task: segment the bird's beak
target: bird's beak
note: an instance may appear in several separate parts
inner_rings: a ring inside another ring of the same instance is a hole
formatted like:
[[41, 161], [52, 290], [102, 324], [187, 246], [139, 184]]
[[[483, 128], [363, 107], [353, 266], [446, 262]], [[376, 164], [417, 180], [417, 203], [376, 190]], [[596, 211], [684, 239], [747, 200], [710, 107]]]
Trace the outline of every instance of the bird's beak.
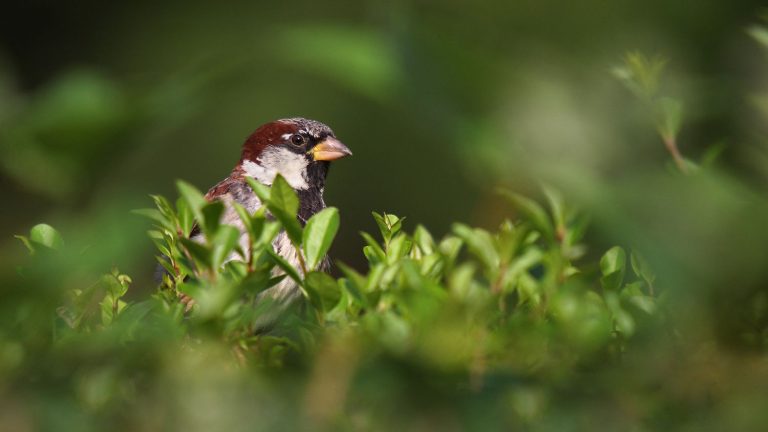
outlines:
[[347, 146], [346, 146], [334, 137], [327, 137], [322, 141], [314, 146], [311, 152], [315, 161], [331, 161], [352, 155], [352, 153]]

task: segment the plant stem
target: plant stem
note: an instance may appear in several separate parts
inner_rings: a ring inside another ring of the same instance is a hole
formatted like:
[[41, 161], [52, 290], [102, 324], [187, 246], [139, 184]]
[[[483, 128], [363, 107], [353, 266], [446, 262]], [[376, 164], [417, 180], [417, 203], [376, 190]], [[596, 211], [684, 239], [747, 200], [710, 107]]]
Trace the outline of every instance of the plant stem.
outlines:
[[676, 137], [673, 135], [668, 135], [662, 134], [662, 139], [667, 149], [670, 153], [676, 165], [680, 171], [684, 174], [688, 174], [688, 170], [684, 159], [679, 151], [676, 140]]
[[305, 262], [301, 249], [298, 245], [294, 244], [294, 246], [296, 250], [299, 263], [302, 271], [305, 277], [306, 277], [307, 273], [306, 263]]

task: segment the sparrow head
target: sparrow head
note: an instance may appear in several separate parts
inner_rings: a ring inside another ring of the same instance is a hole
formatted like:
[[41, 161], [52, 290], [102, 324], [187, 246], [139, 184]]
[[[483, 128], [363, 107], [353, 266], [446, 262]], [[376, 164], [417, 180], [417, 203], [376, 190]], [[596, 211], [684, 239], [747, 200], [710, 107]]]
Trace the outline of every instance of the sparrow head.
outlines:
[[350, 150], [336, 138], [332, 130], [324, 124], [316, 121], [302, 118], [291, 118], [270, 122], [258, 128], [244, 143], [240, 162], [235, 169], [267, 185], [271, 185], [276, 175], [281, 174], [295, 190], [303, 190], [314, 188], [322, 189], [329, 166], [329, 162], [352, 154]]

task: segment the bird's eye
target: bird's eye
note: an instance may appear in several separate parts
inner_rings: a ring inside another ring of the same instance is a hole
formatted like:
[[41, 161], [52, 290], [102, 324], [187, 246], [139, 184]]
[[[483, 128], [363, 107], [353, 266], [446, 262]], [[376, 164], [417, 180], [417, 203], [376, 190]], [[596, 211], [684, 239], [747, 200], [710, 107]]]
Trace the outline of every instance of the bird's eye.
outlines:
[[293, 145], [299, 146], [304, 144], [306, 140], [304, 136], [300, 134], [293, 134], [291, 137], [291, 141]]

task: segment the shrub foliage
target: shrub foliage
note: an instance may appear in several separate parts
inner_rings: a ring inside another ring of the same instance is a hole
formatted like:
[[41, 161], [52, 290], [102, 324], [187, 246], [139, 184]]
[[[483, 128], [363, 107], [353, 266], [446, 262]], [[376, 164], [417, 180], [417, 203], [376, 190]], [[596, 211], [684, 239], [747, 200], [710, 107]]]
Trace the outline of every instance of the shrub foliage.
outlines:
[[[585, 258], [586, 246], [581, 243], [587, 220], [568, 207], [558, 192], [545, 187], [546, 207], [517, 193], [502, 192], [517, 209], [518, 218], [504, 220], [495, 232], [456, 223], [447, 235], [438, 240], [421, 224], [410, 233], [404, 229], [404, 217], [373, 213], [378, 234], [361, 233], [369, 268], [361, 272], [339, 262], [340, 279], [317, 270], [341, 224], [338, 210], [330, 207], [314, 215], [303, 228], [297, 221], [298, 198], [280, 176], [270, 189], [251, 180], [251, 186], [266, 206], [252, 214], [234, 205], [247, 234], [247, 243], [239, 242], [239, 230], [219, 222], [225, 206], [220, 202], [207, 202], [191, 184], [178, 182], [179, 197], [174, 204], [162, 196], [153, 196], [155, 208], [136, 211], [152, 220], [153, 228], [147, 233], [156, 246], [162, 271], [162, 284], [148, 297], [130, 295], [132, 279], [116, 269], [86, 288], [78, 286], [67, 291], [64, 304], [56, 307], [51, 342], [57, 351], [71, 354], [74, 361], [94, 361], [87, 346], [105, 357], [121, 357], [118, 366], [109, 361], [73, 380], [89, 410], [104, 416], [125, 415], [124, 406], [141, 405], [139, 385], [154, 392], [169, 372], [159, 365], [201, 361], [218, 351], [215, 361], [202, 368], [223, 368], [238, 376], [286, 376], [278, 371], [290, 368], [296, 376], [284, 378], [295, 387], [307, 386], [308, 405], [303, 419], [285, 418], [274, 421], [282, 425], [310, 421], [321, 426], [350, 425], [355, 419], [341, 414], [358, 413], [382, 426], [397, 420], [387, 419], [375, 404], [336, 394], [338, 400], [324, 401], [325, 392], [350, 387], [352, 378], [364, 387], [384, 378], [365, 370], [384, 360], [426, 374], [461, 395], [480, 394], [508, 379], [545, 383], [575, 375], [581, 370], [619, 361], [639, 322], [655, 314], [657, 307], [653, 274], [640, 256], [616, 246], [595, 262]], [[35, 257], [70, 253], [58, 232], [47, 225], [38, 225], [22, 240]], [[535, 384], [512, 396], [518, 422], [533, 419], [543, 411], [544, 384]], [[273, 241], [283, 229], [303, 259], [296, 269], [273, 251]], [[302, 294], [296, 302], [275, 301], [270, 289], [287, 277], [293, 280]], [[171, 421], [179, 412], [157, 414], [162, 421]], [[196, 226], [204, 235], [200, 241], [189, 239]], [[298, 402], [283, 394], [286, 399], [275, 403], [292, 405]]]

